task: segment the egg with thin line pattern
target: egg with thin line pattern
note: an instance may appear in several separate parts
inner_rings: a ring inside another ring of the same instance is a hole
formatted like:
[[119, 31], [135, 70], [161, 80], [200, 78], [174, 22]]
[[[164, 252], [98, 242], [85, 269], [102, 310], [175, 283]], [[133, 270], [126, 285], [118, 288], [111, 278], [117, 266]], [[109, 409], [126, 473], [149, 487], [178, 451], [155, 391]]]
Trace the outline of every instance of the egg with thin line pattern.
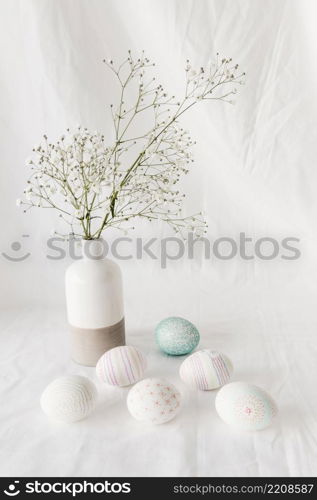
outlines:
[[122, 387], [131, 385], [137, 382], [142, 378], [147, 367], [147, 363], [145, 355], [140, 350], [133, 346], [119, 346], [105, 352], [98, 361], [96, 367], [96, 373], [99, 380], [110, 385]]
[[233, 366], [229, 358], [225, 355], [219, 352], [208, 349], [203, 349], [192, 354], [184, 360], [180, 367], [179, 373], [181, 378], [185, 384], [192, 388], [204, 391], [216, 389], [228, 383], [230, 380], [233, 370]]

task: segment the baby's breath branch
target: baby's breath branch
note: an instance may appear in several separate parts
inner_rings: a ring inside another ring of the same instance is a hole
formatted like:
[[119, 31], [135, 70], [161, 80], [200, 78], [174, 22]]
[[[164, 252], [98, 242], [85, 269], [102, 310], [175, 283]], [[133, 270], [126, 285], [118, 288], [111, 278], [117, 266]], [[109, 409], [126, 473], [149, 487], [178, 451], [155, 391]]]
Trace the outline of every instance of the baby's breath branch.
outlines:
[[[180, 178], [188, 173], [192, 157], [191, 150], [194, 143], [187, 132], [178, 124], [181, 116], [200, 101], [215, 100], [232, 102], [231, 96], [237, 92], [235, 85], [242, 84], [244, 73], [239, 73], [238, 66], [233, 64], [231, 59], [218, 59], [207, 67], [195, 72], [187, 60], [186, 67], [186, 83], [183, 97], [179, 99], [167, 93], [150, 73], [155, 65], [143, 53], [136, 60], [129, 51], [128, 57], [117, 68], [112, 60], [104, 61], [117, 78], [120, 89], [118, 107], [111, 106], [115, 142], [107, 146], [103, 134], [79, 127], [73, 133], [69, 130], [55, 143], [51, 143], [45, 134], [41, 144], [33, 149], [34, 157], [28, 161], [32, 173], [25, 191], [25, 200], [18, 200], [18, 204], [25, 205], [25, 211], [33, 207], [54, 208], [60, 212], [60, 217], [69, 224], [73, 235], [80, 234], [86, 239], [99, 238], [107, 227], [115, 227], [121, 229], [134, 218], [144, 218], [150, 221], [163, 220], [177, 233], [184, 235], [188, 229], [199, 234], [205, 232], [206, 225], [200, 213], [189, 217], [181, 217], [184, 196], [177, 188]], [[129, 98], [134, 94], [132, 104]]]

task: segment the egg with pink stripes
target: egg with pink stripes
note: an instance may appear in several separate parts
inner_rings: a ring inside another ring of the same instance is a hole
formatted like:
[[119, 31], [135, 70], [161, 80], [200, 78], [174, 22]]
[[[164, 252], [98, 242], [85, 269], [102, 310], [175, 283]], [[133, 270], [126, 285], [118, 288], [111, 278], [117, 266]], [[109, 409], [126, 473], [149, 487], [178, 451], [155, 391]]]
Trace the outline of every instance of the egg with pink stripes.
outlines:
[[211, 390], [216, 389], [228, 383], [230, 380], [233, 370], [233, 366], [230, 360], [223, 354], [219, 352], [207, 349], [203, 349], [194, 353], [185, 359], [181, 365], [179, 373], [182, 380], [191, 388], [202, 390]]
[[147, 366], [146, 359], [143, 353], [133, 346], [118, 346], [104, 353], [96, 364], [96, 373], [99, 380], [110, 385], [123, 387], [134, 384], [142, 378]]

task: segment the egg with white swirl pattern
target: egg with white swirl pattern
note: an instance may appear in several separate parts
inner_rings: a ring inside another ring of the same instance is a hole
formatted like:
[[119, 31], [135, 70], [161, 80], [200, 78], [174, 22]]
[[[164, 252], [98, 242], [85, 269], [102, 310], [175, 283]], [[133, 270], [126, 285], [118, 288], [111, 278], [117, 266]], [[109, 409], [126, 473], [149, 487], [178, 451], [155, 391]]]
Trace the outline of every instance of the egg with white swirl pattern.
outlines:
[[57, 378], [48, 385], [42, 394], [40, 403], [43, 411], [48, 417], [57, 421], [67, 423], [74, 422], [85, 418], [93, 411], [96, 405], [97, 397], [97, 390], [93, 382], [86, 377], [75, 375], [69, 375]]

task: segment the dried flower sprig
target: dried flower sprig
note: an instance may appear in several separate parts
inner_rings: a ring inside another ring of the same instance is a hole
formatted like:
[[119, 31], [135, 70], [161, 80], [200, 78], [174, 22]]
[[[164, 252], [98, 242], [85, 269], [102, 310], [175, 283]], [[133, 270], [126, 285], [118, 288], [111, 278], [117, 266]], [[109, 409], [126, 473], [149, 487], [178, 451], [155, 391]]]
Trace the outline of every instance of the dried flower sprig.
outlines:
[[[182, 202], [185, 195], [180, 193], [177, 185], [182, 176], [188, 173], [192, 157], [191, 149], [194, 144], [187, 131], [179, 126], [179, 117], [198, 102], [205, 100], [218, 100], [231, 102], [231, 96], [237, 92], [235, 85], [243, 83], [244, 73], [240, 73], [237, 65], [233, 65], [231, 59], [218, 59], [207, 67], [195, 72], [187, 60], [186, 69], [186, 86], [183, 98], [179, 100], [174, 96], [169, 96], [162, 86], [156, 83], [155, 77], [147, 77], [149, 70], [155, 65], [143, 54], [135, 60], [129, 50], [128, 58], [116, 68], [112, 60], [104, 61], [119, 81], [120, 93], [119, 105], [115, 108], [111, 105], [114, 138], [111, 145], [106, 145], [104, 135], [98, 132], [93, 133], [79, 126], [73, 133], [69, 130], [55, 143], [50, 142], [45, 134], [41, 144], [33, 149], [34, 156], [28, 163], [33, 170], [25, 192], [25, 200], [17, 202], [25, 206], [25, 211], [32, 207], [55, 208], [71, 228], [71, 234], [81, 235], [86, 239], [98, 239], [107, 227], [116, 227], [121, 229], [136, 217], [145, 218], [150, 221], [159, 219], [170, 225], [178, 234], [190, 229], [198, 235], [205, 231], [206, 224], [200, 213], [185, 218], [181, 216]], [[127, 105], [126, 100], [132, 92], [134, 96], [133, 104]]]

